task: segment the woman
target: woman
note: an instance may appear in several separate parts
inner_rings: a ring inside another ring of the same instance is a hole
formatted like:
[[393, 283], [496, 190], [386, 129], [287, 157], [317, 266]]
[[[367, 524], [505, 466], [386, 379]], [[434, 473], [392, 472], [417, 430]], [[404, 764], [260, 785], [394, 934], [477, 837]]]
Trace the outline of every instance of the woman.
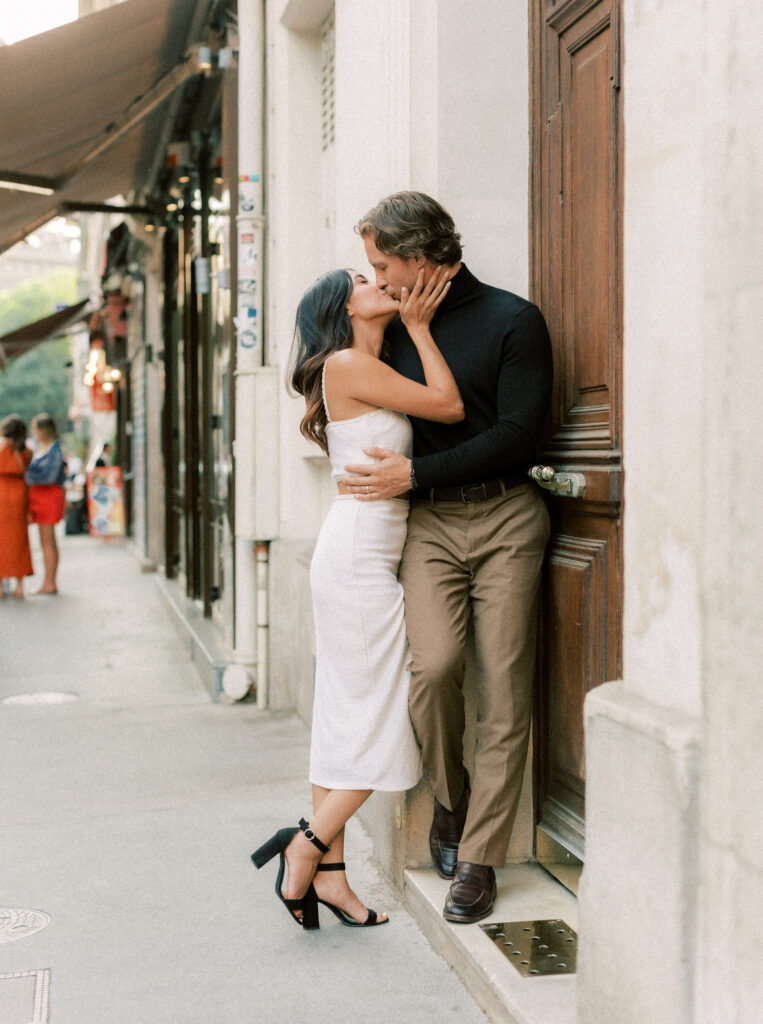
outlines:
[[[400, 303], [356, 271], [337, 270], [320, 277], [304, 296], [297, 311], [295, 363], [291, 383], [308, 405], [300, 429], [329, 455], [338, 494], [320, 531], [311, 568], [317, 651], [315, 695], [310, 765], [314, 812], [310, 825], [282, 829], [251, 856], [258, 868], [280, 854], [276, 892], [294, 918], [306, 928], [318, 928], [318, 903], [326, 905], [345, 925], [358, 927], [384, 923], [389, 919], [366, 908], [346, 882], [343, 857], [345, 823], [375, 789], [397, 791], [413, 787], [421, 776], [420, 756], [408, 715], [408, 657], [402, 589], [396, 577], [405, 538], [409, 502], [405, 499], [358, 503], [347, 492], [342, 481], [346, 463], [368, 461], [362, 450], [376, 445], [411, 454], [411, 427], [404, 413], [445, 423], [459, 422], [464, 416], [459, 390], [429, 331], [429, 322], [448, 290], [447, 271], [440, 268], [425, 285], [422, 271], [410, 295], [404, 288]], [[386, 326], [399, 312], [421, 357], [426, 383], [421, 385], [396, 373], [380, 359]]]
[[[28, 531], [27, 491], [24, 476], [33, 454], [25, 445], [27, 434], [26, 425], [18, 416], [10, 415], [0, 422], [0, 580], [15, 578], [17, 583], [12, 595], [21, 600], [24, 596], [24, 577], [34, 575]], [[0, 585], [0, 598], [5, 595]]]
[[63, 518], [65, 510], [65, 495], [63, 485], [65, 478], [65, 462], [54, 421], [50, 415], [42, 413], [32, 419], [32, 431], [37, 442], [37, 449], [27, 471], [26, 478], [29, 485], [29, 512], [31, 521], [38, 524], [43, 557], [45, 574], [42, 586], [36, 593], [40, 595], [54, 595], [58, 593], [56, 580], [59, 557], [59, 553], [55, 535], [55, 525]]

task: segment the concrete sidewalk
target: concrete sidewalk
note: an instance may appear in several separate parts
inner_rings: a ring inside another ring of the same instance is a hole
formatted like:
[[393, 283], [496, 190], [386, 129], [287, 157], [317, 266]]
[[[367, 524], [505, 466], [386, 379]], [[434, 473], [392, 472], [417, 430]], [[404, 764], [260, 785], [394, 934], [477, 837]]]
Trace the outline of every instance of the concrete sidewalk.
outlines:
[[349, 880], [374, 908], [391, 912], [391, 924], [363, 932], [342, 927], [330, 913], [322, 914], [320, 932], [306, 933], [293, 924], [274, 895], [275, 863], [255, 872], [249, 853], [275, 830], [309, 813], [308, 734], [301, 720], [257, 711], [252, 705], [219, 706], [210, 702], [152, 576], [143, 575], [127, 547], [82, 537], [63, 537], [59, 596], [0, 601], [0, 699], [48, 692], [77, 695], [62, 703], [0, 703], [0, 748], [2, 752], [2, 811], [0, 823], [0, 1024], [273, 1024], [307, 1018], [325, 1021], [484, 1022], [484, 1016], [370, 862], [370, 844], [355, 821], [348, 827]]

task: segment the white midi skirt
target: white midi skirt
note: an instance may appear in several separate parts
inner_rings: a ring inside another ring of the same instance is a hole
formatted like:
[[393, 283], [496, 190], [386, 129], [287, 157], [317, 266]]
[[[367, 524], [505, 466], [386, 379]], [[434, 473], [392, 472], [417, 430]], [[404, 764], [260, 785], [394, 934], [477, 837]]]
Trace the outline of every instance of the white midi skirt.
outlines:
[[406, 535], [408, 504], [400, 499], [362, 503], [349, 496], [336, 497], [319, 534], [311, 566], [311, 584], [314, 604], [317, 660], [310, 765], [310, 781], [325, 788], [399, 791], [414, 787], [421, 775], [420, 755], [408, 714], [409, 654], [405, 628], [403, 594], [397, 575]]

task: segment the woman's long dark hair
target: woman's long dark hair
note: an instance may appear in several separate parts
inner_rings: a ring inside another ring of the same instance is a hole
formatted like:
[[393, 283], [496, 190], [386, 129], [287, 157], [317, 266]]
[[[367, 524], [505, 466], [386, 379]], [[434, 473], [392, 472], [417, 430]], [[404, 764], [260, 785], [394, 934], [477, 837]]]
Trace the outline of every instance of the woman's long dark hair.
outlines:
[[24, 450], [27, 436], [27, 430], [24, 422], [18, 415], [12, 414], [3, 419], [0, 423], [0, 435], [8, 439], [13, 450], [19, 452]]
[[347, 305], [353, 290], [353, 280], [347, 270], [339, 269], [324, 274], [313, 283], [303, 296], [297, 309], [294, 339], [293, 358], [290, 380], [292, 389], [305, 398], [307, 409], [300, 425], [301, 432], [308, 439], [318, 444], [324, 452], [328, 451], [326, 432], [327, 418], [323, 401], [322, 386], [323, 367], [329, 356], [335, 352], [350, 347], [353, 339], [352, 327]]

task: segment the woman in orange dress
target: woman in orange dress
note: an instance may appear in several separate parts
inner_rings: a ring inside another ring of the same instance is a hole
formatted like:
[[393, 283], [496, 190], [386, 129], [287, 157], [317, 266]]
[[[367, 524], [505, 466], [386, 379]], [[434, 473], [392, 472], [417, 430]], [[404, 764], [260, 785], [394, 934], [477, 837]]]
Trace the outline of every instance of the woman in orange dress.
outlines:
[[[24, 598], [23, 577], [34, 575], [28, 533], [27, 491], [25, 473], [32, 459], [32, 454], [25, 444], [27, 433], [25, 423], [17, 416], [11, 415], [0, 421], [0, 580], [16, 578], [16, 588], [12, 595], [17, 598]], [[4, 591], [0, 586], [0, 597], [4, 596]]]

